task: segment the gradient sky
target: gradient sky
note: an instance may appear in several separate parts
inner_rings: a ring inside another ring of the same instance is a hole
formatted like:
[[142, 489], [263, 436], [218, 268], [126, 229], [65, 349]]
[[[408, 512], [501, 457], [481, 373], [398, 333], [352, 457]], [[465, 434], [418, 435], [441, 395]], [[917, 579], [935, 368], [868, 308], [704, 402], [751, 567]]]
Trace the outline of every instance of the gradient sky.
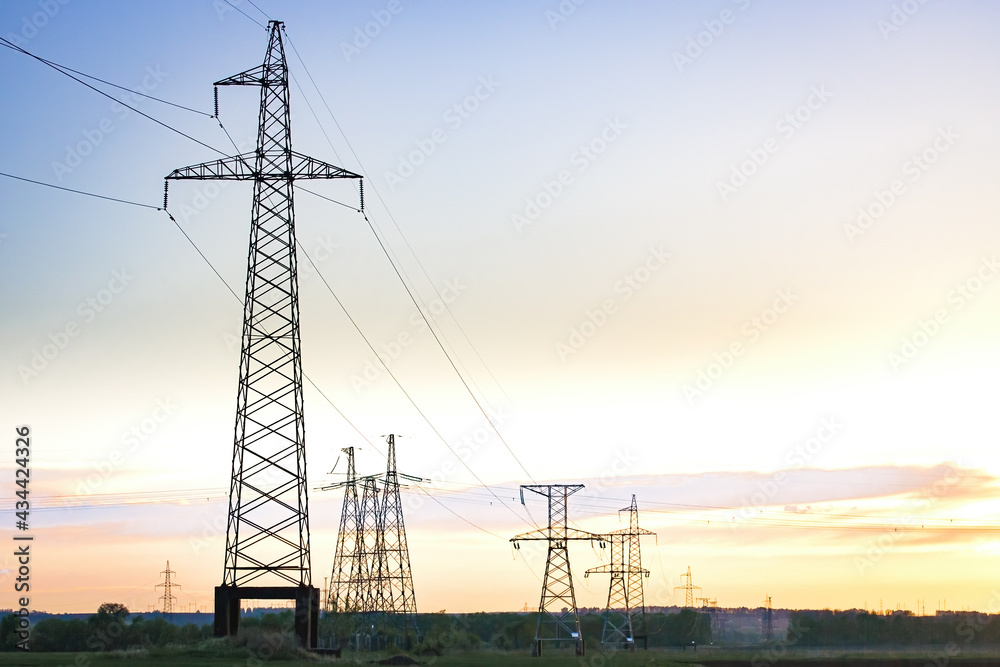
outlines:
[[[534, 481], [589, 484], [570, 504], [572, 517], [589, 531], [618, 528], [617, 511], [636, 493], [644, 524], [659, 535], [644, 547], [651, 604], [675, 604], [679, 573], [691, 565], [697, 583], [723, 606], [757, 606], [768, 593], [777, 607], [937, 607], [987, 609], [1000, 556], [996, 408], [1000, 326], [1000, 206], [995, 197], [1000, 149], [1000, 7], [988, 2], [585, 2], [281, 3], [256, 0], [257, 7], [283, 22], [302, 61], [290, 50], [294, 149], [365, 175], [367, 209], [465, 376]], [[32, 426], [33, 607], [51, 611], [90, 611], [106, 600], [146, 610], [167, 559], [183, 585], [179, 605], [208, 604], [220, 578], [242, 308], [165, 214], [0, 178], [0, 404], [8, 441], [4, 477], [12, 481], [14, 425]], [[417, 604], [422, 611], [512, 609], [537, 602], [544, 556], [523, 548], [515, 560], [507, 540], [545, 515], [539, 500], [520, 507], [516, 488], [530, 480], [482, 416], [435, 343], [361, 216], [299, 190], [296, 199], [298, 240], [400, 382], [453, 448], [480, 439], [466, 463], [508, 506], [480, 487], [394, 384], [316, 275], [300, 275], [304, 369], [324, 394], [305, 386], [310, 488], [329, 481], [341, 447], [357, 446], [359, 472], [381, 470], [381, 434], [398, 432], [400, 470], [435, 480], [424, 488], [442, 502], [405, 490]], [[33, 0], [0, 5], [0, 34], [43, 58], [211, 114], [212, 82], [260, 64], [266, 45], [263, 14], [246, 1], [187, 0], [170, 4]], [[215, 154], [21, 54], [2, 48], [4, 147], [0, 172], [157, 206], [165, 174]], [[243, 296], [250, 185], [175, 182], [169, 209], [223, 278]], [[314, 584], [330, 573], [341, 502], [337, 492], [311, 492]], [[135, 108], [222, 150], [231, 144], [215, 119], [142, 98]], [[237, 144], [254, 138], [259, 91], [223, 87], [219, 117]], [[584, 543], [572, 549], [581, 606], [602, 605], [608, 581], [581, 576], [603, 557]], [[350, 183], [313, 183], [305, 187], [352, 205], [358, 198]]]

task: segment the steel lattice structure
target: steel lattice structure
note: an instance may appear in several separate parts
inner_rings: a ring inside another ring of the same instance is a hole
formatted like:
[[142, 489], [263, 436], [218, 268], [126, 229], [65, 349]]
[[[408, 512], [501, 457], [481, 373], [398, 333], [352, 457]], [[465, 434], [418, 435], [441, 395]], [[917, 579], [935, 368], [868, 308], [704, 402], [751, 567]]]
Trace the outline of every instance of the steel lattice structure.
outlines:
[[[404, 633], [411, 623], [416, 627], [416, 606], [400, 491], [399, 474], [397, 470], [394, 434], [387, 437], [388, 449], [386, 474], [384, 480], [381, 510], [381, 537], [379, 565], [379, 583], [382, 611], [389, 613], [399, 615]], [[413, 480], [414, 478], [404, 475], [404, 477]]]
[[[288, 70], [284, 50], [281, 21], [269, 21], [269, 45], [262, 65], [216, 82], [216, 86], [259, 86], [261, 90], [257, 144], [253, 152], [178, 169], [167, 175], [168, 180], [253, 180], [253, 197], [228, 520], [223, 585], [216, 592], [216, 634], [234, 634], [238, 623], [238, 604], [240, 597], [294, 597], [318, 608], [318, 590], [312, 588], [310, 550], [296, 250], [292, 183], [298, 179], [353, 179], [361, 176], [292, 151]], [[301, 638], [311, 623], [296, 616]], [[220, 618], [220, 605], [226, 607], [226, 617]]]
[[770, 596], [765, 596], [764, 606], [762, 620], [762, 632], [764, 641], [768, 642], [773, 641], [774, 637], [773, 626], [773, 611]]
[[690, 566], [688, 566], [686, 573], [682, 573], [680, 577], [682, 581], [686, 580], [686, 583], [682, 585], [673, 587], [676, 590], [685, 590], [685, 608], [694, 608], [694, 590], [702, 590], [702, 587], [693, 584], [692, 574]]
[[177, 573], [169, 568], [169, 559], [166, 563], [166, 569], [159, 574], [164, 575], [164, 583], [155, 585], [154, 589], [162, 587], [165, 593], [157, 599], [163, 601], [163, 614], [169, 614], [173, 612], [173, 604], [177, 598], [172, 593], [173, 587], [181, 588], [180, 584], [173, 583], [170, 576]]
[[[322, 489], [344, 488], [344, 498], [328, 608], [335, 613], [362, 614], [356, 624], [364, 634], [377, 633], [404, 637], [417, 630], [415, 600], [400, 490], [400, 477], [410, 481], [424, 481], [419, 478], [401, 473], [397, 470], [394, 435], [389, 435], [386, 474], [357, 478], [352, 448], [343, 449], [349, 455], [347, 480]], [[359, 501], [357, 486], [360, 482], [362, 488]]]
[[603, 647], [608, 648], [635, 650], [637, 640], [647, 640], [642, 578], [649, 576], [649, 571], [641, 567], [640, 536], [655, 534], [638, 526], [637, 498], [633, 495], [630, 507], [619, 510], [629, 512], [629, 528], [613, 531], [603, 536], [610, 545], [611, 560], [609, 564], [589, 569], [585, 574], [600, 573], [611, 574], [607, 606], [605, 611], [601, 642]]
[[363, 577], [359, 555], [363, 537], [362, 519], [358, 495], [356, 473], [353, 446], [342, 450], [347, 456], [347, 476], [344, 482], [327, 488], [344, 487], [344, 496], [337, 545], [333, 566], [329, 596], [327, 602], [327, 608], [333, 612], [356, 611], [358, 607], [356, 595]]
[[547, 561], [543, 581], [535, 639], [532, 645], [532, 656], [542, 656], [542, 642], [562, 643], [573, 642], [576, 655], [585, 655], [585, 646], [581, 631], [568, 552], [568, 542], [572, 540], [602, 540], [603, 536], [568, 527], [568, 497], [585, 488], [583, 484], [571, 485], [521, 485], [521, 502], [524, 502], [523, 494], [525, 490], [548, 497], [548, 526], [544, 529], [539, 529], [518, 535], [511, 539], [517, 549], [519, 541], [548, 541]]

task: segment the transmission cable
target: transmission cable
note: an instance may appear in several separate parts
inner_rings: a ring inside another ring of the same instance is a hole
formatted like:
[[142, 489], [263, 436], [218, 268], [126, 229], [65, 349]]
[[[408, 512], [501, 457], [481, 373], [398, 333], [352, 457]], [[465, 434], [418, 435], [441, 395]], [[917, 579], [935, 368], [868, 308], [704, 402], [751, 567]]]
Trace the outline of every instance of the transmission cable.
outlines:
[[198, 144], [226, 157], [231, 157], [222, 151], [166, 123], [155, 118], [101, 90], [61, 68], [53, 63], [33, 54], [22, 48], [13, 44], [5, 38], [0, 37], [0, 42], [40, 62], [105, 97], [131, 110], [163, 127], [184, 137]]
[[[361, 212], [387, 257], [396, 274], [427, 325], [433, 336], [455, 372], [494, 432], [495, 432], [508, 451], [528, 478], [534, 483], [534, 479], [490, 418], [448, 352], [407, 282], [402, 275], [401, 270], [397, 265], [398, 261], [394, 261], [391, 254], [377, 232], [373, 224], [363, 210]], [[302, 65], [305, 72], [327, 110], [362, 170], [365, 171], [361, 162], [342, 129], [311, 74], [303, 59], [292, 41], [289, 37], [288, 42], [299, 61]], [[445, 308], [459, 327], [467, 341], [476, 353], [480, 361], [490, 374], [494, 381], [511, 404], [513, 404], [483, 360], [446, 304], [444, 304]], [[417, 257], [392, 216], [390, 211], [389, 216], [401, 237], [426, 277], [430, 282], [429, 276]], [[370, 186], [388, 213], [388, 209], [381, 195], [369, 178]], [[316, 120], [332, 149], [332, 144], [317, 116]], [[316, 115], [307, 100], [307, 104], [315, 117]]]
[[[503, 506], [520, 519], [525, 520], [519, 515], [497, 495], [486, 484], [458, 454], [433, 424], [425, 413], [417, 404], [410, 394], [387, 365], [382, 363], [386, 371], [406, 398], [435, 434], [483, 488], [487, 489]], [[296, 241], [299, 250], [304, 255], [309, 263], [317, 273], [329, 292], [368, 347], [381, 361], [375, 348], [335, 293], [327, 280], [300, 242]]]
[[[323, 398], [345, 421], [348, 424], [360, 435], [365, 442], [366, 442], [381, 454], [380, 449], [374, 445], [355, 424], [347, 417], [317, 385], [304, 371], [303, 373], [303, 378], [307, 380], [313, 388], [315, 388]], [[176, 220], [169, 212], [164, 209], [168, 216], [174, 223], [183, 234], [188, 241], [195, 249], [202, 258], [209, 266], [212, 270], [220, 279], [227, 288], [234, 296], [241, 305], [243, 305], [243, 299], [241, 299], [229, 285], [214, 266], [211, 261], [207, 258], [197, 245], [185, 231]], [[486, 529], [479, 526], [462, 516], [458, 514], [446, 506], [438, 499], [424, 489], [418, 486], [425, 494], [453, 514], [454, 514], [470, 525], [471, 525], [482, 531], [495, 537], [502, 538], [494, 533]], [[523, 518], [518, 515], [508, 506], [505, 503], [504, 506], [516, 516], [523, 521]], [[319, 271], [315, 264], [310, 257], [306, 254], [308, 260], [319, 273]], [[475, 478], [482, 484], [482, 480], [481, 480], [469, 468], [470, 474], [471, 472]], [[357, 327], [350, 315], [348, 313], [348, 317], [352, 322]], [[435, 428], [434, 431], [441, 437]], [[298, 249], [302, 250], [301, 244]], [[323, 278], [324, 284], [327, 281]], [[346, 309], [344, 314], [347, 314]], [[445, 440], [446, 446], [448, 444]], [[423, 415], [422, 411], [421, 413], [422, 417]], [[362, 334], [363, 338], [365, 336]], [[367, 339], [365, 339], [367, 344]], [[433, 429], [433, 426], [430, 427]], [[454, 450], [451, 451], [454, 453]], [[482, 485], [485, 487], [485, 484]], [[305, 254], [304, 249], [303, 252]], [[359, 331], [360, 334], [360, 328]]]
[[10, 174], [4, 172], [0, 172], [0, 176], [27, 182], [42, 186], [100, 199], [151, 209], [159, 211], [164, 209], [156, 206], [112, 197], [84, 191], [69, 188]]
[[[322, 92], [316, 83], [291, 39], [289, 37], [289, 44], [302, 65], [309, 79], [355, 159], [363, 172], [367, 173], [347, 137], [333, 113]], [[456, 317], [455, 317], [447, 303], [442, 304], [483, 367], [511, 406], [517, 411], [515, 404], [483, 359]], [[433, 281], [396, 221], [373, 181], [369, 180], [371, 188], [375, 193], [400, 237], [413, 257], [428, 283], [434, 286]], [[308, 100], [303, 89], [299, 87], [304, 99], [328, 143], [336, 156], [337, 152], [319, 119]], [[293, 81], [298, 85], [293, 74]]]
[[[445, 445], [453, 455], [484, 488], [489, 488], [485, 483], [457, 453], [438, 430], [404, 387], [392, 371], [381, 360], [373, 345], [364, 333], [336, 294], [327, 280], [309, 254], [296, 238], [296, 244], [299, 250], [307, 260], [319, 276], [325, 286], [340, 308], [373, 353], [383, 366], [388, 374], [393, 380], [397, 386], [418, 413], [432, 430]], [[363, 212], [347, 205], [314, 192], [300, 188], [310, 193], [322, 198], [349, 208], [358, 212]], [[234, 147], [238, 151], [240, 151], [232, 137], [221, 121], [216, 116], [216, 119]], [[494, 495], [503, 506], [520, 519], [525, 520], [498, 497]], [[201, 253], [177, 222], [172, 216], [170, 216], [176, 226], [177, 225], [199, 253]], [[310, 379], [304, 375], [314, 387], [319, 391], [318, 386]], [[223, 280], [230, 292], [235, 293], [225, 280]], [[334, 409], [343, 416], [343, 414], [334, 405]], [[208, 262], [207, 258], [202, 254], [203, 259]], [[222, 279], [221, 274], [215, 273]], [[332, 406], [333, 403], [326, 399]], [[212, 266], [210, 261], [208, 265]]]
[[[211, 118], [211, 114], [163, 99], [119, 85], [55, 62], [36, 56], [32, 56], [40, 61], [48, 65], [61, 70], [66, 70], [82, 76], [131, 93], [143, 97], [184, 110], [188, 111]], [[24, 50], [14, 46], [5, 39], [0, 45], [13, 50], [18, 50], [27, 54]]]
[[[226, 157], [231, 157], [224, 152], [206, 143], [201, 141], [190, 135], [178, 129], [171, 126], [164, 122], [157, 119], [150, 115], [145, 113], [126, 103], [99, 89], [69, 73], [71, 71], [79, 74], [88, 78], [93, 78], [94, 80], [98, 80], [109, 85], [121, 88], [115, 84], [111, 84], [107, 82], [76, 71], [69, 68], [63, 68], [63, 66], [57, 64], [35, 55], [22, 48], [15, 45], [10, 42], [7, 39], [0, 37], [0, 42], [2, 42], [4, 46], [20, 52], [31, 57], [32, 58], [52, 68], [56, 71], [63, 74], [68, 77], [103, 96], [121, 105], [158, 124], [192, 141]], [[36, 184], [54, 188], [79, 194], [104, 199], [121, 203], [144, 207], [154, 209], [160, 211], [160, 210], [164, 211], [175, 225], [182, 233], [188, 241], [192, 246], [209, 266], [212, 270], [220, 279], [226, 287], [242, 305], [243, 301], [240, 298], [228, 283], [221, 275], [208, 258], [204, 254], [190, 236], [186, 232], [172, 215], [164, 208], [159, 207], [126, 200], [119, 199], [86, 192], [63, 187], [32, 180], [4, 173], [0, 173], [1, 175], [16, 179], [34, 183]], [[347, 418], [344, 414], [319, 388], [313, 380], [303, 373], [303, 377], [308, 380], [311, 385], [319, 391], [320, 395], [324, 398], [345, 421], [367, 441], [372, 444], [364, 435], [356, 425]], [[432, 430], [437, 434], [448, 447], [452, 452], [466, 467], [473, 476], [486, 488], [486, 486], [482, 481], [457, 455], [440, 433], [431, 425]], [[468, 523], [491, 535], [495, 537], [500, 537], [487, 530], [477, 526], [463, 517], [458, 515], [449, 508], [445, 507], [454, 514]], [[252, 21], [258, 25], [262, 25], [247, 15], [243, 12], [237, 7], [227, 1], [227, 5], [228, 4]], [[519, 518], [523, 520], [523, 518], [515, 512], [507, 505], [497, 497], [497, 500], [501, 502], [501, 504]], [[231, 137], [224, 127], [220, 121], [220, 125], [226, 133], [230, 140], [235, 146], [235, 142], [233, 142]], [[343, 206], [347, 206], [347, 205], [340, 202], [333, 200], [329, 200], [335, 203], [339, 204]], [[308, 191], [310, 194], [314, 194], [325, 199], [330, 199], [318, 194]], [[418, 308], [423, 316], [423, 311], [419, 307], [419, 303], [418, 305], [414, 299], [414, 303], [418, 306]], [[427, 420], [426, 416], [417, 408], [423, 418], [424, 417], [425, 421]], [[440, 340], [439, 341], [435, 333], [435, 338], [438, 342], [439, 345], [441, 345]], [[365, 339], [369, 346], [372, 347], [369, 341]], [[407, 393], [407, 398], [410, 398], [411, 403], [413, 403], [412, 398], [411, 399]], [[437, 501], [431, 494], [426, 494], [431, 497]], [[158, 100], [169, 104], [173, 104], [162, 100]], [[524, 469], [523, 465], [518, 461], [519, 465]], [[368, 221], [370, 228], [372, 222]], [[411, 299], [413, 299], [413, 295], [410, 293]], [[313, 261], [309, 258], [310, 264]], [[477, 406], [480, 403], [476, 400]], [[352, 324], [356, 325], [352, 319]], [[196, 111], [191, 109], [187, 109], [191, 111]], [[489, 420], [488, 415], [486, 420], [490, 421]], [[493, 426], [491, 420], [489, 423]], [[383, 249], [385, 252], [385, 248], [383, 245]], [[407, 288], [408, 294], [410, 290]], [[398, 270], [396, 275], [399, 275]], [[416, 407], [415, 402], [413, 407]], [[349, 206], [347, 208], [354, 208]], [[454, 363], [452, 363], [453, 367], [454, 369]], [[484, 416], [486, 414], [483, 410]], [[500, 436], [502, 441], [504, 439]], [[173, 106], [179, 106], [178, 104]], [[400, 277], [401, 281], [402, 279], [401, 275]], [[428, 422], [429, 426], [430, 424], [429, 420]], [[496, 430], [495, 426], [493, 430]], [[508, 450], [510, 449], [508, 444]], [[201, 112], [195, 112], [198, 113], [203, 113]], [[482, 410], [481, 404], [480, 409]], [[368, 220], [366, 216], [364, 217]], [[324, 278], [324, 283], [326, 282]], [[468, 386], [466, 385], [466, 386], [468, 390]], [[473, 396], [473, 397], [475, 401], [475, 397]], [[528, 472], [525, 470], [526, 474]], [[326, 286], [329, 288], [329, 285]], [[506, 442], [503, 443], [506, 445]], [[294, 44], [293, 49], [294, 51]], [[391, 257], [390, 260], [391, 263]], [[457, 367], [456, 370], [457, 373]], [[463, 381], [464, 384], [464, 378]]]
[[[266, 30], [268, 28], [262, 24], [246, 13], [237, 6], [233, 4], [228, 0], [224, 0], [225, 3], [231, 7], [258, 26]], [[251, 2], [250, 4], [254, 6], [258, 11], [262, 11], [258, 8]]]
[[376, 231], [374, 226], [369, 219], [366, 213], [362, 211], [362, 215], [368, 224], [396, 274], [411, 300], [418, 310], [432, 335], [444, 353], [447, 360], [486, 419], [517, 463], [532, 482], [536, 483], [534, 479], [492, 422], [479, 400], [475, 395], [456, 366], [454, 361], [445, 349], [437, 333], [432, 326], [429, 319], [401, 274], [399, 269], [393, 261], [385, 244]]

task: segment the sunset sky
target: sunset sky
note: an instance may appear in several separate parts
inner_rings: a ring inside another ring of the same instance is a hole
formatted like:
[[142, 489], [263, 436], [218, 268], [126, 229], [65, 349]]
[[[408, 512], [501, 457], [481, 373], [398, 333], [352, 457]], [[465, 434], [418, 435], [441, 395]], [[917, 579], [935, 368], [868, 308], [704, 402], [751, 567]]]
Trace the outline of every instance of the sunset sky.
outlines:
[[[314, 585], [331, 573], [341, 497], [317, 488], [338, 479], [340, 448], [354, 445], [363, 475], [384, 469], [384, 433], [399, 433], [399, 470], [432, 480], [403, 491], [417, 602], [420, 611], [510, 610], [537, 604], [545, 554], [526, 546], [514, 554], [508, 539], [545, 519], [541, 498], [518, 499], [519, 483], [587, 483], [570, 502], [571, 519], [587, 531], [615, 530], [633, 493], [653, 538], [643, 544], [648, 604], [676, 604], [680, 573], [690, 565], [702, 594], [724, 606], [829, 607], [987, 609], [1000, 586], [1000, 450], [996, 426], [1000, 353], [1000, 39], [1000, 6], [985, 0], [808, 3], [717, 0], [702, 2], [303, 2], [196, 0], [156, 3], [14, 0], [0, 4], [0, 36], [40, 57], [187, 109], [84, 80], [165, 124], [222, 151], [253, 146], [259, 100], [257, 88], [220, 88], [220, 125], [213, 117], [212, 82], [261, 64], [268, 17], [286, 24], [295, 150], [365, 175], [366, 209], [460, 372], [504, 438], [501, 442], [429, 332], [363, 217], [298, 188], [295, 201], [298, 239], [320, 273], [299, 256], [305, 398]], [[221, 583], [242, 309], [225, 284], [244, 296], [251, 185], [172, 182], [168, 207], [197, 250], [161, 210], [164, 175], [218, 155], [11, 48], [2, 48], [2, 173], [148, 206], [97, 199], [0, 176], [0, 419], [7, 437], [3, 495], [13, 499], [14, 427], [31, 426], [32, 607], [50, 612], [92, 611], [108, 600], [146, 611], [167, 559], [181, 584], [178, 605], [211, 607], [212, 588]], [[582, 542], [571, 549], [580, 606], [604, 604], [608, 578], [581, 575], [609, 556]], [[359, 195], [351, 182], [311, 182], [305, 188], [354, 207]], [[327, 283], [430, 423], [422, 418], [331, 296]], [[1, 608], [13, 604], [9, 557], [0, 557]], [[4, 507], [5, 530], [14, 531], [13, 500]]]

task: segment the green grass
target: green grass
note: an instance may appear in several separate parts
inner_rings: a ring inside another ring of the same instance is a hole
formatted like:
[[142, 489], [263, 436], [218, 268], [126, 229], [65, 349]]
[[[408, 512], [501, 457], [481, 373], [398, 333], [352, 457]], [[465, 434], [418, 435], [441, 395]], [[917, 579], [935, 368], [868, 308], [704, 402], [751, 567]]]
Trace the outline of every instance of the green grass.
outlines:
[[[387, 653], [347, 653], [340, 659], [305, 655], [295, 658], [253, 660], [246, 649], [209, 645], [202, 648], [173, 648], [113, 653], [0, 653], [0, 666], [51, 667], [125, 667], [132, 664], [147, 667], [279, 667], [294, 665], [370, 665], [376, 660], [386, 657]], [[716, 660], [740, 661], [748, 666], [753, 658], [760, 655], [759, 651], [703, 647], [696, 651], [653, 649], [634, 653], [590, 651], [584, 658], [577, 658], [568, 651], [550, 650], [543, 658], [532, 658], [527, 651], [507, 652], [485, 650], [415, 658], [422, 665], [433, 667], [691, 667], [701, 664], [710, 667]], [[790, 649], [775, 666], [809, 665], [811, 660], [842, 660], [846, 658], [859, 658], [875, 667], [884, 661], [905, 658], [931, 662], [940, 646], [894, 650], [869, 651], [825, 649]], [[990, 658], [992, 664], [1000, 664], [1000, 648], [982, 650], [968, 649], [948, 660], [949, 667], [960, 667], [966, 660]]]
[[[129, 657], [95, 653], [0, 653], [0, 665], [17, 665], [45, 667], [122, 667], [135, 664], [144, 667], [249, 667], [248, 656], [244, 654], [239, 656], [198, 656], [189, 651], [153, 650]], [[485, 651], [434, 657], [430, 656], [414, 658], [422, 665], [437, 667], [473, 666], [478, 667], [605, 667], [674, 666], [682, 664], [669, 659], [660, 652], [639, 653], [632, 656], [621, 654], [613, 656], [596, 653], [581, 659], [566, 653], [533, 658], [526, 652], [510, 653]], [[264, 667], [294, 665], [368, 665], [387, 654], [351, 654], [339, 660], [332, 658], [273, 659], [261, 661]]]

